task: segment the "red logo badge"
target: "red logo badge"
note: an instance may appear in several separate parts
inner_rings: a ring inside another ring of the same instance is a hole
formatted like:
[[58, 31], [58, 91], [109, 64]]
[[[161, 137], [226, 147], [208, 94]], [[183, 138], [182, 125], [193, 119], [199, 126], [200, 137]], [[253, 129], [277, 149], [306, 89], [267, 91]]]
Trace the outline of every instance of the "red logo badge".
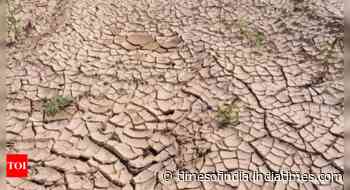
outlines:
[[27, 177], [28, 175], [28, 158], [26, 154], [7, 154], [6, 157], [6, 177]]

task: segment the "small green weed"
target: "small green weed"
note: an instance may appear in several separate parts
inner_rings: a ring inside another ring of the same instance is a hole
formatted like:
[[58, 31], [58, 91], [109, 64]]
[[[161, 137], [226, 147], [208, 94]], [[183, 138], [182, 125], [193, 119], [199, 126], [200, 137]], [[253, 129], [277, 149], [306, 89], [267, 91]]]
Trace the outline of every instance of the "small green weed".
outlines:
[[49, 116], [53, 116], [58, 113], [58, 112], [62, 110], [73, 102], [73, 99], [69, 97], [59, 96], [58, 96], [51, 98], [52, 99], [46, 101], [43, 107], [44, 107], [44, 112]]
[[259, 48], [262, 47], [264, 40], [265, 42], [265, 37], [264, 33], [260, 32], [255, 29], [252, 32], [251, 30], [253, 29], [249, 29], [248, 23], [243, 19], [239, 19], [238, 21], [238, 25], [240, 32], [240, 34], [250, 41], [251, 43], [255, 44], [255, 46]]
[[336, 58], [337, 48], [336, 46], [339, 45], [340, 49], [341, 43], [340, 45], [341, 41], [338, 39], [336, 39], [332, 42], [324, 42], [320, 45], [319, 52], [320, 52], [319, 55], [320, 56], [322, 57], [322, 63], [327, 66], [333, 63], [335, 63], [329, 60]]
[[255, 43], [256, 47], [260, 48], [262, 45], [265, 39], [265, 38], [264, 34], [260, 32], [256, 32], [255, 35]]
[[239, 19], [238, 22], [238, 26], [240, 30], [241, 35], [245, 36], [245, 37], [249, 36], [249, 31], [247, 30], [248, 26], [247, 22], [243, 19]]
[[239, 123], [239, 108], [234, 104], [224, 104], [218, 107], [217, 115], [217, 119], [220, 125], [223, 126], [234, 125], [238, 125]]
[[18, 40], [19, 36], [22, 31], [22, 23], [20, 19], [18, 18], [16, 18], [16, 16], [20, 10], [21, 9], [19, 3], [13, 0], [7, 0], [7, 16], [6, 14], [7, 26], [6, 24], [8, 40], [10, 42], [14, 42]]

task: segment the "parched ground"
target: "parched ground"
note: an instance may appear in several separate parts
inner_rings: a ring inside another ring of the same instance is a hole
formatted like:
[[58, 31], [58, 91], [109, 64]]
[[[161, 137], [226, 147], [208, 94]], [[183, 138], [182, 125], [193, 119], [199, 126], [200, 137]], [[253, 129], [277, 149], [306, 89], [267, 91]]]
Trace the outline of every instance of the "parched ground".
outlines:
[[[8, 189], [39, 190], [83, 190], [96, 189], [100, 190], [196, 189], [290, 189], [321, 190], [344, 189], [342, 180], [326, 185], [316, 181], [306, 183], [258, 182], [181, 182], [165, 183], [159, 174], [166, 170], [187, 169], [198, 172], [243, 170], [268, 172], [289, 169], [295, 172], [318, 173], [344, 173], [344, 151], [343, 112], [344, 108], [343, 59], [343, 2], [339, 0], [280, 0], [126, 0], [10, 0], [10, 35], [8, 40], [7, 91], [7, 124], [6, 133], [9, 152], [27, 153], [30, 161], [30, 177], [21, 179], [7, 178]], [[224, 126], [218, 124], [217, 111], [220, 105], [233, 103], [239, 108], [239, 124]], [[43, 111], [44, 101], [58, 95], [75, 98], [72, 104], [54, 116], [50, 116]]]

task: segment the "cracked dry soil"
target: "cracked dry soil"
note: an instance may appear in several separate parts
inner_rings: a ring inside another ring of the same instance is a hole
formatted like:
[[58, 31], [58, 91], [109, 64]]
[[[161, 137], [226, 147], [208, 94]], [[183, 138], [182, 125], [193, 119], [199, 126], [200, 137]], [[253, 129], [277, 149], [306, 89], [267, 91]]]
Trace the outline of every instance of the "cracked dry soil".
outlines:
[[[174, 182], [168, 185], [162, 182], [158, 173], [166, 170], [187, 169], [194, 171], [232, 171], [239, 168], [251, 171], [271, 172], [286, 168], [296, 172], [317, 173], [343, 173], [344, 148], [343, 117], [344, 106], [343, 61], [343, 2], [339, 0], [322, 1], [284, 0], [280, 1], [256, 0], [28, 0], [10, 0], [14, 15], [19, 21], [19, 28], [12, 42], [7, 45], [7, 124], [6, 133], [9, 152], [19, 152], [29, 154], [30, 176], [22, 179], [7, 178], [8, 189], [35, 190], [85, 190], [96, 189], [100, 190], [193, 189], [292, 189], [321, 190], [344, 189], [342, 180], [325, 185], [318, 182], [297, 183], [292, 181], [288, 183], [259, 181], [251, 182]], [[239, 108], [239, 125], [219, 127], [216, 117], [217, 106], [234, 101]], [[52, 117], [45, 115], [42, 108], [44, 100], [59, 95], [72, 97], [75, 102]]]

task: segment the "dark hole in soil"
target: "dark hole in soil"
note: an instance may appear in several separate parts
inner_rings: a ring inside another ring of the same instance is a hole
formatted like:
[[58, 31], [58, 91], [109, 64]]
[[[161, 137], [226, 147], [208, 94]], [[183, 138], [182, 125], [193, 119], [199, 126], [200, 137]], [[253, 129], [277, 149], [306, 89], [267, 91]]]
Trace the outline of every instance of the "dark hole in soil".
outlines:
[[173, 110], [168, 110], [162, 113], [165, 115], [170, 115], [174, 114], [175, 111]]
[[144, 156], [150, 155], [151, 154], [154, 156], [156, 156], [158, 153], [156, 150], [151, 147], [146, 147], [148, 148], [144, 150]]

